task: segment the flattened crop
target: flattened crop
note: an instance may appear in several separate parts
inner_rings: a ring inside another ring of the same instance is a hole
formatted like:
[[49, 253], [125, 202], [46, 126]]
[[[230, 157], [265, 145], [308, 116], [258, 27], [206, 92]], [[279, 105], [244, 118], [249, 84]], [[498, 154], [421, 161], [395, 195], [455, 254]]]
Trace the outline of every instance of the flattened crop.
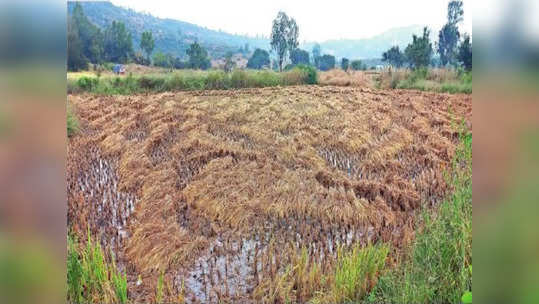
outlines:
[[[471, 124], [471, 96], [395, 90], [389, 91], [336, 87], [300, 86], [296, 87], [167, 93], [163, 94], [109, 97], [89, 95], [70, 95], [69, 99], [80, 121], [81, 131], [70, 139], [68, 157], [68, 221], [74, 232], [84, 237], [87, 228], [101, 240], [107, 250], [112, 249], [119, 265], [127, 272], [129, 296], [136, 301], [152, 301], [159, 273], [164, 272], [168, 286], [165, 296], [171, 299], [183, 292], [188, 302], [214, 302], [218, 299], [233, 301], [256, 301], [255, 290], [263, 280], [272, 280], [290, 263], [289, 248], [307, 248], [309, 255], [327, 269], [335, 260], [337, 246], [379, 241], [389, 242], [396, 248], [412, 239], [416, 210], [437, 204], [450, 190], [445, 177], [458, 142], [458, 125], [464, 120]], [[134, 284], [140, 274], [143, 285]]]

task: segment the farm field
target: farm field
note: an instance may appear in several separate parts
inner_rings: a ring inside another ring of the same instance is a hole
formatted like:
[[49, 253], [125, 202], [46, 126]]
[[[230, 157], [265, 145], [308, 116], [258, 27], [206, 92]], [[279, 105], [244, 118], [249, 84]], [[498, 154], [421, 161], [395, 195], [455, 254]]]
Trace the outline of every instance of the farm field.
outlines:
[[[318, 292], [328, 284], [321, 279], [334, 270], [349, 250], [375, 243], [373, 258], [392, 265], [395, 253], [414, 240], [419, 211], [436, 207], [452, 190], [449, 178], [463, 125], [471, 133], [472, 95], [335, 86], [329, 81], [326, 86], [302, 86], [158, 93], [118, 96], [103, 96], [85, 93], [68, 95], [69, 106], [78, 119], [79, 129], [68, 143], [68, 226], [78, 239], [85, 239], [89, 234], [100, 241], [106, 255], [126, 274], [129, 299], [136, 302], [183, 301], [190, 303], [223, 302], [304, 302], [314, 299], [324, 302], [339, 302], [338, 298], [323, 298]], [[372, 288], [377, 278], [369, 276], [364, 285]], [[383, 266], [374, 262], [374, 273]]]

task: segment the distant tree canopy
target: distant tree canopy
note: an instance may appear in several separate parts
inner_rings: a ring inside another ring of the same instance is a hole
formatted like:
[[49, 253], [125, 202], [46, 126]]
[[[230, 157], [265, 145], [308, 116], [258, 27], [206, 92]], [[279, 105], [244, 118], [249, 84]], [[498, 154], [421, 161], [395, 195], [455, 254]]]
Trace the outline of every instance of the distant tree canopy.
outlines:
[[260, 69], [266, 66], [270, 66], [270, 61], [269, 54], [267, 51], [257, 48], [249, 59], [247, 63], [247, 68], [254, 69]]
[[393, 46], [387, 51], [382, 54], [382, 61], [387, 62], [393, 66], [398, 67], [402, 67], [406, 60], [404, 54], [400, 51], [399, 46]]
[[174, 60], [173, 56], [169, 54], [165, 54], [161, 52], [156, 52], [153, 57], [153, 64], [156, 66], [160, 67], [169, 68], [173, 67], [174, 61]]
[[225, 72], [229, 72], [236, 66], [236, 62], [232, 60], [233, 53], [232, 52], [228, 52], [225, 56], [225, 61], [224, 68]]
[[341, 63], [341, 68], [345, 71], [347, 71], [349, 67], [349, 59], [345, 58], [342, 58]]
[[472, 44], [470, 41], [470, 36], [466, 34], [464, 35], [464, 39], [463, 41], [459, 47], [458, 51], [458, 55], [457, 59], [467, 71], [472, 69]]
[[309, 65], [310, 63], [309, 54], [307, 51], [297, 48], [290, 52], [290, 59], [293, 65], [303, 64], [305, 65]]
[[319, 44], [317, 42], [313, 47], [312, 52], [313, 58], [313, 62], [315, 67], [319, 68], [319, 62], [321, 54], [321, 48]]
[[192, 43], [189, 48], [186, 52], [189, 57], [189, 67], [193, 69], [200, 69], [205, 70], [209, 68], [210, 68], [211, 64], [207, 51], [201, 46], [196, 42]]
[[132, 39], [131, 34], [127, 30], [124, 23], [113, 21], [111, 25], [106, 28], [104, 36], [104, 47], [107, 61], [121, 63], [127, 63], [129, 59], [133, 56], [133, 52]]
[[429, 38], [430, 32], [426, 26], [423, 30], [423, 34], [420, 38], [414, 34], [412, 43], [407, 46], [405, 50], [405, 55], [407, 60], [413, 68], [425, 67], [430, 64], [433, 51], [431, 42]]
[[298, 39], [299, 31], [298, 27], [294, 18], [289, 18], [284, 12], [280, 11], [277, 16], [273, 21], [272, 32], [270, 37], [272, 50], [275, 50], [277, 56], [279, 71], [282, 71], [283, 63], [286, 57], [287, 52], [290, 52], [298, 47]]
[[155, 44], [154, 40], [152, 36], [152, 32], [148, 31], [144, 32], [143, 32], [141, 36], [140, 47], [146, 54], [149, 61], [152, 52], [155, 46]]
[[320, 65], [319, 69], [323, 71], [326, 71], [334, 68], [335, 66], [335, 56], [326, 54], [320, 57], [320, 59], [319, 65]]
[[447, 23], [443, 26], [438, 35], [437, 50], [440, 56], [440, 59], [443, 66], [447, 65], [448, 63], [453, 65], [456, 64], [457, 50], [458, 43], [460, 38], [460, 34], [458, 28], [458, 23], [462, 21], [464, 12], [462, 8], [463, 4], [461, 0], [453, 0], [448, 3]]
[[353, 70], [366, 70], [366, 65], [361, 62], [363, 61], [359, 60], [353, 60], [350, 65], [350, 66], [352, 69]]

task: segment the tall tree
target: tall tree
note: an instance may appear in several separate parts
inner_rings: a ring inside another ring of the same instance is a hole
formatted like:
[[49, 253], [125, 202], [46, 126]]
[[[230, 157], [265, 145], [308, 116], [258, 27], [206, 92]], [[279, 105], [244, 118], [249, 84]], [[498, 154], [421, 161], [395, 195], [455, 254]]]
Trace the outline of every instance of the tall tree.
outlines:
[[307, 51], [297, 48], [290, 52], [290, 59], [293, 65], [303, 64], [308, 65], [310, 64], [309, 54]]
[[105, 56], [108, 61], [120, 63], [126, 63], [133, 55], [132, 38], [131, 33], [129, 33], [124, 23], [120, 22], [113, 21], [111, 25], [105, 30], [105, 48]]
[[463, 19], [463, 4], [461, 0], [453, 0], [448, 3], [447, 22], [440, 31], [438, 37], [437, 50], [440, 55], [440, 58], [442, 65], [452, 64], [456, 63], [457, 48], [460, 37], [460, 34], [458, 29], [458, 25]]
[[269, 54], [267, 51], [257, 48], [249, 59], [247, 64], [247, 68], [256, 69], [260, 69], [266, 66], [270, 66], [270, 61]]
[[272, 31], [271, 36], [271, 45], [272, 49], [276, 51], [279, 68], [279, 71], [282, 71], [283, 61], [285, 60], [287, 52], [290, 52], [298, 47], [298, 41], [299, 31], [298, 27], [294, 18], [289, 18], [284, 12], [280, 11], [277, 16], [273, 21]]
[[335, 58], [333, 55], [329, 55], [327, 54], [322, 56], [321, 55], [319, 64], [320, 66], [320, 70], [325, 71], [332, 69], [335, 67]]
[[382, 54], [382, 61], [388, 62], [392, 65], [396, 67], [400, 67], [404, 64], [405, 60], [405, 58], [404, 54], [400, 51], [399, 46], [393, 46], [387, 51]]
[[224, 68], [225, 72], [229, 72], [236, 66], [236, 62], [232, 60], [233, 54], [232, 52], [227, 52], [227, 53], [225, 56], [225, 61]]
[[102, 60], [104, 48], [103, 34], [99, 28], [89, 21], [89, 20], [85, 15], [82, 7], [80, 3], [76, 3], [72, 13], [72, 28], [77, 30], [77, 34], [81, 42], [81, 47], [83, 55], [92, 63], [100, 63]]
[[423, 35], [419, 37], [414, 34], [412, 43], [407, 46], [405, 50], [405, 55], [407, 60], [413, 68], [425, 67], [430, 64], [433, 51], [429, 36], [430, 36], [430, 31], [426, 26], [423, 30]]
[[209, 60], [207, 51], [201, 46], [196, 42], [192, 43], [189, 48], [186, 52], [189, 57], [189, 67], [193, 69], [201, 69], [205, 70], [209, 68], [211, 65], [210, 60]]
[[73, 71], [83, 70], [88, 68], [88, 60], [85, 56], [83, 52], [83, 45], [79, 35], [78, 25], [74, 21], [72, 17], [68, 17], [68, 22], [67, 45], [67, 66], [68, 70]]
[[151, 57], [150, 57], [155, 45], [154, 38], [153, 40], [152, 32], [148, 31], [144, 31], [141, 36], [140, 47], [146, 53], [148, 61], [149, 61]]
[[463, 42], [460, 44], [457, 58], [465, 69], [469, 71], [470, 70], [472, 69], [472, 44], [470, 41], [470, 37], [467, 33], [466, 35], [465, 33]]
[[349, 67], [349, 59], [345, 58], [342, 58], [341, 63], [341, 68], [345, 71], [347, 71]]
[[312, 50], [313, 60], [313, 64], [314, 62], [315, 67], [319, 68], [319, 61], [321, 54], [321, 49], [320, 44], [316, 43], [313, 47]]

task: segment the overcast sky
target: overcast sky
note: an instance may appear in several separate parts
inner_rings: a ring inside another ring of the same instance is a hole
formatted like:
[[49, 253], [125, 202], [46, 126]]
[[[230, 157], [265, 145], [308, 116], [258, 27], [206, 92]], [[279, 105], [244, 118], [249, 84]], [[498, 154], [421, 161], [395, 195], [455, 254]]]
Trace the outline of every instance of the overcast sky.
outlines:
[[[446, 21], [448, 0], [346, 0], [309, 1], [305, 0], [197, 0], [192, 1], [162, 0], [111, 0], [114, 4], [131, 8], [137, 11], [147, 12], [158, 17], [176, 19], [192, 23], [212, 29], [225, 31], [231, 33], [269, 36], [272, 22], [280, 9], [295, 18], [300, 30], [300, 41], [319, 41], [344, 38], [354, 39], [366, 38], [379, 34], [391, 28], [413, 25], [427, 25], [432, 28], [439, 29]], [[464, 22], [460, 25], [464, 31], [472, 33], [472, 15], [471, 0], [464, 0]]]

